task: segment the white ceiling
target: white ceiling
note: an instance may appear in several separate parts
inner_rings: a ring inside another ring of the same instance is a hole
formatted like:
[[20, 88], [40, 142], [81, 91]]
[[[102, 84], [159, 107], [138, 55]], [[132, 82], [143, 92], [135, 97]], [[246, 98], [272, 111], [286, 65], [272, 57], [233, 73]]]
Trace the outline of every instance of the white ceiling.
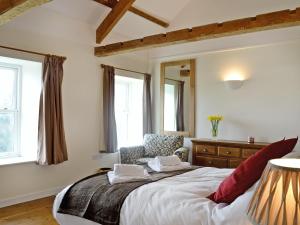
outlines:
[[103, 14], [107, 14], [109, 11], [109, 9], [105, 7], [99, 7], [97, 6], [101, 4], [95, 2], [91, 0], [53, 0], [53, 1], [46, 4], [40, 7], [40, 8], [44, 8], [55, 11], [66, 16], [67, 17], [89, 24], [93, 26], [97, 25], [98, 22], [101, 22], [101, 17], [103, 17]]
[[[92, 0], [53, 0], [53, 1], [41, 7], [60, 13], [75, 20], [81, 21], [90, 25], [95, 29], [99, 26], [110, 10], [109, 8], [98, 3]], [[111, 33], [120, 34], [123, 38], [122, 40], [137, 38], [166, 31], [165, 29], [128, 11]], [[147, 12], [167, 22], [172, 21], [176, 16], [185, 6], [190, 0], [145, 0], [136, 0], [134, 6]], [[106, 43], [110, 42], [108, 39]]]
[[[110, 10], [109, 8], [98, 3], [92, 0], [53, 0], [53, 1], [43, 6], [61, 13], [72, 18], [83, 21], [92, 25], [97, 26]], [[147, 12], [157, 17], [166, 21], [172, 21], [176, 16], [185, 6], [190, 0], [156, 0], [135, 0], [134, 6]], [[128, 20], [127, 15], [126, 14], [123, 20]], [[128, 16], [133, 13], [127, 12]]]
[[191, 0], [175, 19], [173, 19], [171, 25], [169, 29], [174, 29], [190, 27], [206, 24], [225, 21], [242, 18], [255, 16], [259, 14], [282, 10], [289, 9], [294, 9], [300, 6], [300, 0]]
[[[170, 23], [170, 27], [165, 29], [130, 12], [126, 13], [125, 15], [113, 30], [112, 33], [121, 34], [124, 40], [138, 38], [149, 35], [176, 29], [189, 27], [235, 19], [252, 16], [263, 13], [285, 9], [293, 9], [300, 6], [300, 0], [253, 0], [249, 1], [245, 0], [136, 0], [134, 6], [144, 10]], [[73, 19], [89, 24], [96, 29], [101, 22], [105, 17], [109, 13], [110, 9], [92, 0], [53, 0], [53, 1], [41, 7], [55, 11]], [[110, 42], [106, 39], [106, 43]]]
[[[103, 44], [127, 40], [177, 29], [191, 27], [216, 22], [218, 22], [252, 16], [259, 14], [278, 10], [289, 9], [294, 9], [300, 6], [300, 0], [211, 0], [136, 0], [134, 6], [165, 20], [170, 23], [170, 27], [165, 29], [142, 18], [129, 12], [125, 15], [104, 41]], [[23, 14], [4, 26], [10, 28], [27, 30], [27, 31], [56, 36], [74, 41], [80, 42], [95, 46], [95, 33], [96, 29], [109, 12], [110, 9], [92, 0], [54, 0], [51, 2], [33, 9]], [[154, 57], [161, 55], [173, 55], [175, 50], [180, 52], [186, 49], [201, 51], [208, 51], [230, 47], [239, 47], [243, 44], [250, 45], [264, 44], [269, 41], [285, 41], [300, 38], [300, 28], [289, 28], [290, 34], [283, 29], [275, 32], [278, 37], [274, 37], [274, 32], [262, 32], [248, 35], [243, 35], [207, 41], [156, 49], [152, 50]]]

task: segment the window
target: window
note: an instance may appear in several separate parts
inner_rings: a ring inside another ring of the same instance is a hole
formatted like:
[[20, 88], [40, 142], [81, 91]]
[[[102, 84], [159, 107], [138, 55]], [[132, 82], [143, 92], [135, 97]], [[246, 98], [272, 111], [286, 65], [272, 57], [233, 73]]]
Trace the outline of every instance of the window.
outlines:
[[139, 145], [142, 144], [143, 138], [143, 84], [143, 80], [121, 76], [115, 76], [115, 112], [117, 129], [118, 143], [118, 148], [122, 147]]
[[4, 57], [0, 57], [0, 164], [7, 164], [25, 161], [32, 161], [36, 159], [37, 149], [37, 139], [39, 99], [41, 84], [41, 77], [42, 63], [18, 59]]
[[19, 84], [19, 74], [20, 68], [14, 65], [0, 63], [0, 68], [0, 158], [19, 155], [19, 147], [18, 149], [19, 141], [19, 128], [18, 130], [20, 116], [18, 96]]

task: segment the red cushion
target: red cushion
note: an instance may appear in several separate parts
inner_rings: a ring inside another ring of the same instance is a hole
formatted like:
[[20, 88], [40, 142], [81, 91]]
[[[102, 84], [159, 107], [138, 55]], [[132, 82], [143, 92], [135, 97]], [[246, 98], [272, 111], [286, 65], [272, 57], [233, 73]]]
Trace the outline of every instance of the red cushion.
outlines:
[[277, 142], [273, 143], [263, 148], [250, 157], [239, 165], [230, 176], [227, 177], [220, 185], [217, 191], [208, 196], [209, 199], [217, 203], [227, 203], [229, 204], [234, 201], [237, 197], [241, 195], [246, 191], [258, 180], [259, 180], [269, 160], [282, 157], [287, 154], [293, 150], [299, 138], [295, 138], [293, 139], [284, 140]]

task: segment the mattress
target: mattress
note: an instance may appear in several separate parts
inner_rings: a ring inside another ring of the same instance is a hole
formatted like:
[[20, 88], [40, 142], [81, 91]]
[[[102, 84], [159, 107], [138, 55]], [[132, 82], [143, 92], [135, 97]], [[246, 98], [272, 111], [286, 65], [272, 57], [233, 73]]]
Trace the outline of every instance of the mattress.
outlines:
[[[138, 188], [129, 194], [123, 204], [120, 215], [120, 225], [213, 225], [251, 225], [247, 218], [246, 211], [250, 200], [255, 189], [255, 185], [229, 205], [223, 204], [217, 204], [206, 198], [206, 197], [217, 189], [222, 180], [232, 172], [232, 169], [221, 169], [205, 167], [176, 176], [167, 178], [153, 183], [147, 184]], [[54, 203], [53, 210], [54, 216], [60, 225], [98, 225], [100, 224], [75, 216], [57, 213], [57, 211], [64, 195], [70, 186], [69, 186], [57, 195]]]

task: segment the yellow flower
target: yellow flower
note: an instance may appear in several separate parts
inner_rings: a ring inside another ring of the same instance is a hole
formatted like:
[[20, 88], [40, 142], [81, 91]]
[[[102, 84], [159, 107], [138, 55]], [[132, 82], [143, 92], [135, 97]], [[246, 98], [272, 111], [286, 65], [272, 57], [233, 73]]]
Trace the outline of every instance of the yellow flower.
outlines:
[[223, 120], [223, 116], [217, 115], [210, 115], [209, 117], [208, 115], [208, 120], [211, 121], [222, 121]]

